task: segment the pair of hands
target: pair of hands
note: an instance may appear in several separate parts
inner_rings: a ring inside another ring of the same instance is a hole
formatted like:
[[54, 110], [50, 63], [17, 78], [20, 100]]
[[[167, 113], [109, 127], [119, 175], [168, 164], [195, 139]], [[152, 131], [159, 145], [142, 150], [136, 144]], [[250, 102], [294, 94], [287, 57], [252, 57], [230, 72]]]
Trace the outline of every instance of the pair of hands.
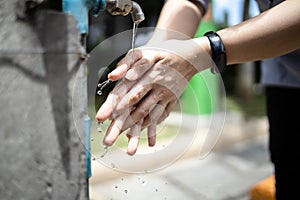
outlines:
[[158, 45], [152, 46], [148, 45], [128, 52], [126, 56], [119, 62], [115, 70], [108, 75], [109, 80], [116, 81], [122, 79], [110, 93], [105, 101], [96, 114], [97, 121], [102, 122], [108, 119], [112, 120], [110, 125], [104, 137], [103, 143], [108, 146], [112, 146], [121, 133], [127, 130], [128, 144], [127, 153], [131, 155], [135, 154], [137, 150], [141, 131], [147, 127], [148, 146], [154, 146], [156, 142], [156, 126], [162, 122], [169, 114], [190, 80], [199, 70], [194, 65], [198, 57], [194, 55], [198, 52], [192, 47], [196, 45], [190, 40], [169, 40]]

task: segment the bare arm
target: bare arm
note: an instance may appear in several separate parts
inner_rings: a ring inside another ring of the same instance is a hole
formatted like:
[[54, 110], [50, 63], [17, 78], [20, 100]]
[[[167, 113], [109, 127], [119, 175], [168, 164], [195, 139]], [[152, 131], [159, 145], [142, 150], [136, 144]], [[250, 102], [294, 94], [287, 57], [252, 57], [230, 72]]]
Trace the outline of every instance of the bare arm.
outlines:
[[[160, 14], [159, 19], [155, 28], [155, 30], [149, 42], [147, 42], [155, 45], [167, 40], [174, 39], [184, 40], [193, 38], [197, 30], [203, 15], [205, 11], [203, 7], [199, 2], [197, 3], [186, 0], [168, 0], [165, 4]], [[123, 77], [127, 71], [131, 66], [127, 65], [128, 66], [121, 66], [122, 62], [118, 66], [119, 69], [114, 70], [113, 73], [109, 74], [108, 78], [112, 80], [118, 80]]]
[[[176, 32], [182, 33], [184, 35], [193, 38], [196, 31], [204, 13], [204, 9], [200, 3], [194, 3], [190, 1], [184, 0], [168, 0], [165, 4], [160, 14], [159, 19], [156, 26], [156, 30], [152, 37], [151, 42], [159, 42], [164, 41], [170, 39], [181, 39]], [[168, 31], [161, 31], [166, 30]]]
[[[279, 56], [287, 53], [299, 48], [300, 46], [300, 5], [298, 0], [287, 0], [254, 18], [247, 20], [240, 24], [218, 31], [218, 32], [225, 46], [227, 54], [227, 64], [233, 64], [264, 59]], [[201, 38], [194, 40], [205, 48], [210, 55], [210, 49], [208, 41]]]
[[[193, 38], [204, 12], [202, 5], [185, 0], [168, 0], [162, 10], [154, 33], [151, 39], [148, 43], [159, 43], [171, 39], [188, 39]], [[120, 115], [122, 118], [113, 119], [110, 127], [107, 132], [103, 142], [107, 145], [112, 145], [120, 134], [125, 128], [127, 120], [125, 121], [129, 113], [123, 112], [126, 116]], [[111, 102], [111, 99], [115, 98], [120, 101], [124, 95], [122, 97], [119, 93], [117, 87], [111, 92], [106, 101], [99, 110], [96, 116], [98, 121], [103, 121], [110, 117], [116, 108], [116, 104]], [[128, 134], [129, 142], [127, 152], [130, 154], [134, 154], [137, 149], [139, 137], [139, 133], [142, 127], [143, 122], [150, 118], [149, 117], [144, 120], [144, 117], [138, 117], [141, 121], [134, 124], [136, 125], [132, 125]], [[161, 118], [164, 118], [165, 114], [171, 111], [166, 112], [163, 110], [169, 110], [176, 101], [176, 97], [168, 92], [162, 92], [169, 97], [172, 97], [170, 103], [169, 101], [163, 102], [161, 106], [157, 106], [153, 108], [151, 116], [157, 121], [159, 122]], [[129, 62], [125, 59], [119, 63], [117, 68], [113, 72], [109, 74], [108, 78], [112, 80], [118, 80], [123, 77], [124, 77], [128, 70], [133, 67], [133, 63]], [[163, 55], [156, 57], [156, 54], [153, 58], [150, 52], [149, 63], [146, 55], [142, 53], [134, 64], [140, 68], [144, 61], [149, 64], [147, 68], [150, 68], [159, 61], [163, 63], [161, 59]], [[156, 136], [156, 122], [153, 122], [148, 128], [148, 137], [149, 145], [152, 146], [155, 144]], [[185, 70], [185, 73], [190, 74], [194, 74], [193, 70]], [[173, 61], [177, 60], [177, 56], [171, 60]], [[157, 101], [157, 98], [148, 98], [151, 99]], [[133, 82], [137, 85], [138, 80], [137, 80]], [[137, 51], [134, 55], [140, 55]], [[118, 85], [121, 87], [127, 83]], [[176, 79], [178, 80], [181, 78], [177, 76]], [[114, 91], [117, 91], [116, 95], [114, 95]], [[155, 76], [159, 78], [164, 76]], [[178, 63], [180, 66], [181, 61], [179, 61]], [[161, 90], [157, 90], [159, 94]], [[157, 81], [162, 82], [162, 79]], [[150, 80], [144, 79], [148, 82]], [[150, 82], [154, 82], [151, 79]], [[154, 95], [157, 96], [162, 96], [160, 95]], [[121, 88], [123, 92], [125, 91]]]
[[[161, 46], [154, 50], [140, 49], [139, 53], [135, 53], [135, 63], [126, 62], [126, 59], [120, 62], [117, 69], [113, 72], [109, 78], [117, 80], [125, 76], [126, 72], [131, 69], [131, 76], [126, 77], [125, 82], [119, 84], [120, 88], [128, 85], [134, 83], [134, 87], [129, 87], [125, 95], [121, 95], [116, 91], [117, 101], [113, 102], [109, 100], [113, 93], [109, 95], [108, 99], [102, 106], [97, 114], [97, 121], [103, 121], [109, 117], [115, 111], [121, 113], [125, 109], [135, 108], [134, 111], [119, 119], [123, 124], [118, 127], [113, 123], [106, 135], [104, 141], [105, 145], [112, 145], [123, 130], [123, 127], [140, 126], [135, 132], [139, 132], [142, 126], [148, 127], [154, 127], [167, 117], [176, 101], [193, 74], [206, 68], [211, 67], [205, 60], [210, 57], [205, 53], [211, 54], [209, 42], [206, 37], [182, 40], [168, 31], [164, 35], [156, 31], [150, 41], [164, 44], [165, 49], [170, 51], [160, 51]], [[275, 7], [252, 19], [246, 21], [238, 25], [218, 31], [226, 48], [227, 56], [227, 64], [231, 64], [257, 60], [278, 56], [292, 51], [300, 47], [300, 7], [299, 0], [286, 0]], [[193, 36], [201, 19], [201, 9], [190, 2], [182, 0], [169, 0], [164, 8], [162, 12], [157, 26], [157, 30], [162, 29], [174, 30], [182, 33], [190, 37]], [[137, 144], [138, 136], [134, 141], [130, 136], [133, 145], [129, 144], [130, 148], [129, 153], [134, 154], [137, 148]], [[199, 61], [196, 65], [191, 62], [185, 62], [192, 60], [193, 57]], [[155, 135], [155, 129], [148, 135]], [[169, 39], [177, 39], [164, 42], [161, 42]], [[173, 52], [177, 53], [176, 55], [168, 52]], [[154, 145], [155, 141], [150, 142]], [[197, 66], [201, 67], [195, 70]], [[151, 116], [157, 116], [152, 119]], [[134, 133], [133, 136], [139, 135]]]

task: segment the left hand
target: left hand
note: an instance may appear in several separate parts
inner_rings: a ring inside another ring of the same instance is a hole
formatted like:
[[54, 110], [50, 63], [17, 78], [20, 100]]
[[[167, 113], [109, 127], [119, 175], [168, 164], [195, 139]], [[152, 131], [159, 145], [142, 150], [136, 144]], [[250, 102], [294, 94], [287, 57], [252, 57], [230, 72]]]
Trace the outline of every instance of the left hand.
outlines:
[[[175, 40], [170, 40], [162, 44], [163, 48], [140, 48], [134, 51], [134, 63], [127, 62], [132, 59], [132, 54], [128, 53], [126, 57], [119, 63], [117, 67], [108, 77], [113, 80], [125, 76], [125, 77], [114, 89], [109, 95], [106, 101], [101, 107], [97, 113], [96, 117], [98, 121], [103, 121], [108, 118], [114, 119], [113, 120], [106, 134], [103, 142], [107, 145], [112, 145], [116, 140], [120, 133], [130, 128], [130, 130], [127, 134], [129, 138], [128, 148], [127, 152], [131, 155], [135, 153], [138, 145], [140, 131], [144, 128], [148, 127], [148, 137], [149, 145], [152, 146], [155, 144], [155, 139], [156, 125], [162, 122], [169, 114], [187, 85], [189, 81], [198, 71], [189, 60], [197, 58], [193, 53], [193, 46], [189, 44], [190, 40], [185, 41]], [[171, 53], [166, 49], [171, 48]]]

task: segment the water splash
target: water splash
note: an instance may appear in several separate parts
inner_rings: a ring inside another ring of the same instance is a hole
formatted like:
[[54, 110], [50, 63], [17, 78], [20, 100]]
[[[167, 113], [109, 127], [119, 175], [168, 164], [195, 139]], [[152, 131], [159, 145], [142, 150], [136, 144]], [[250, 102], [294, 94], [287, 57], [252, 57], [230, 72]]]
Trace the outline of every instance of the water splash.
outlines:
[[108, 79], [107, 80], [103, 82], [98, 84], [97, 86], [99, 89], [97, 92], [97, 93], [100, 97], [102, 94], [102, 90], [111, 83], [114, 82], [112, 80]]
[[102, 133], [102, 129], [99, 125], [99, 127], [97, 127], [97, 132]]
[[106, 146], [108, 145], [104, 146], [104, 151], [100, 157], [101, 158], [105, 157], [105, 156], [108, 152], [108, 146]]
[[[138, 26], [139, 22], [134, 22], [133, 25], [132, 40], [132, 44], [131, 48], [132, 52], [132, 64], [134, 61], [134, 54], [136, 38]], [[109, 84], [113, 82], [112, 80], [108, 79], [102, 82], [103, 83], [98, 83], [97, 88], [98, 88], [97, 93], [97, 95], [101, 96], [103, 93], [103, 89], [109, 85]], [[101, 155], [100, 158], [104, 158], [105, 156], [108, 152], [108, 146], [104, 146], [104, 151]], [[103, 122], [98, 122], [97, 132], [101, 133], [103, 132], [101, 127], [103, 124]], [[115, 166], [116, 165], [112, 164], [111, 168], [115, 168]], [[129, 191], [127, 190], [123, 191], [126, 193]], [[123, 179], [122, 180], [123, 182]]]
[[116, 167], [117, 166], [113, 163], [110, 164], [111, 168], [115, 169]]

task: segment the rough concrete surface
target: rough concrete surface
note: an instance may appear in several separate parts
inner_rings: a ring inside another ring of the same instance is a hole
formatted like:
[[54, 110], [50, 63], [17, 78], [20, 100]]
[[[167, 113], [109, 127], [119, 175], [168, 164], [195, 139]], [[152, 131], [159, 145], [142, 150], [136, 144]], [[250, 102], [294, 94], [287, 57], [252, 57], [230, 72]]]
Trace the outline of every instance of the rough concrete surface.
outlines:
[[81, 45], [76, 21], [69, 15], [54, 11], [44, 10], [36, 10], [30, 17], [26, 16], [26, 1], [9, 0], [11, 1], [0, 0], [0, 7], [0, 129], [0, 195], [2, 200], [23, 199], [29, 200], [42, 199], [87, 199], [85, 153], [84, 143], [85, 137], [83, 120], [85, 112], [84, 103], [85, 77], [85, 67], [78, 55], [78, 50]]

